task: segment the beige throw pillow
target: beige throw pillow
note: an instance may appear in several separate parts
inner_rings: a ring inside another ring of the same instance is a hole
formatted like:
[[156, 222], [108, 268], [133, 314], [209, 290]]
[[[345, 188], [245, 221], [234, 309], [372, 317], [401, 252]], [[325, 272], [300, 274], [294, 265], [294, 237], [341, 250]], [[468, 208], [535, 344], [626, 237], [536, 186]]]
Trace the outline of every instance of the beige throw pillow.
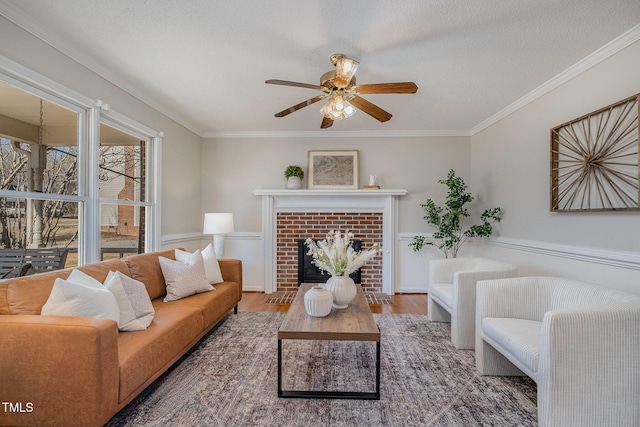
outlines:
[[[216, 257], [213, 246], [211, 243], [201, 252], [204, 263], [205, 274], [210, 284], [214, 285], [224, 281], [221, 271], [219, 263]], [[179, 249], [175, 249], [175, 256], [176, 260], [184, 262], [192, 253], [184, 251]]]
[[209, 282], [205, 274], [204, 263], [201, 253], [198, 249], [183, 262], [172, 260], [160, 256], [159, 261], [165, 279], [167, 290], [167, 294], [164, 300], [166, 302], [178, 300], [194, 294], [210, 291], [215, 289]]
[[120, 324], [119, 329], [122, 331], [136, 331], [145, 330], [152, 322], [155, 312], [151, 300], [144, 284], [118, 271], [110, 271], [103, 285], [116, 297], [120, 312]]

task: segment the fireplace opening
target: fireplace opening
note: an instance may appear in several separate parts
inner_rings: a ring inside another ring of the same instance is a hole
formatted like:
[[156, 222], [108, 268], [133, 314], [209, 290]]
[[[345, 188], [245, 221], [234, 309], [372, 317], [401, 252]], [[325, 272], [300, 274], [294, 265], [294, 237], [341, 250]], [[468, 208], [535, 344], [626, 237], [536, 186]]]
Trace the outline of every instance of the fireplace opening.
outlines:
[[[325, 283], [328, 279], [330, 275], [313, 264], [313, 258], [311, 255], [307, 255], [308, 249], [305, 243], [306, 239], [298, 239], [298, 286], [303, 283]], [[359, 269], [349, 276], [358, 284], [361, 283], [361, 269]], [[352, 240], [352, 245], [355, 251], [361, 251], [361, 240]]]

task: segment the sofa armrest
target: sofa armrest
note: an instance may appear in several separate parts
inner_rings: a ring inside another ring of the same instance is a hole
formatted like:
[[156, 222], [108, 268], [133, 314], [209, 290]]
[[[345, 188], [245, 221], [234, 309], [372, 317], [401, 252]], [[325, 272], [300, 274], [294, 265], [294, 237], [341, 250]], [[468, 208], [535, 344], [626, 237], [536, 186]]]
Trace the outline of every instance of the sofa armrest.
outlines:
[[227, 258], [223, 259], [218, 260], [224, 281], [233, 282], [237, 282], [240, 286], [240, 290], [242, 290], [242, 262], [238, 259], [234, 259]]
[[[545, 315], [543, 321], [539, 368], [537, 375], [538, 394], [544, 400], [539, 402], [541, 424], [554, 425], [586, 425], [594, 419], [605, 420], [607, 425], [630, 425], [640, 419], [640, 347], [640, 304], [613, 304], [607, 305], [549, 311]], [[551, 406], [565, 409], [551, 413], [544, 409]], [[585, 408], [590, 408], [588, 413], [583, 413]]]
[[69, 425], [72, 419], [74, 424], [90, 426], [105, 424], [116, 410], [118, 404], [119, 372], [117, 335], [118, 331], [116, 322], [112, 320], [80, 317], [68, 317], [29, 315], [1, 315], [0, 320], [0, 394], [3, 402], [10, 402], [15, 405], [19, 404], [22, 411], [13, 411], [3, 406], [0, 410], [0, 425]]

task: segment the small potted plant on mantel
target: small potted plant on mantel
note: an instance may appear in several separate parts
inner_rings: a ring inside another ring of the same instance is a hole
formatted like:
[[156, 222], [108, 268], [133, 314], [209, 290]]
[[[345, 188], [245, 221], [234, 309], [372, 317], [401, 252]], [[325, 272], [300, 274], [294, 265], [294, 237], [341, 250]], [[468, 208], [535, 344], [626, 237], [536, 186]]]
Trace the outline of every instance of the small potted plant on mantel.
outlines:
[[299, 166], [295, 165], [289, 165], [286, 169], [284, 173], [285, 178], [287, 178], [287, 187], [285, 188], [292, 189], [302, 189], [302, 180], [304, 177], [304, 173], [303, 169]]

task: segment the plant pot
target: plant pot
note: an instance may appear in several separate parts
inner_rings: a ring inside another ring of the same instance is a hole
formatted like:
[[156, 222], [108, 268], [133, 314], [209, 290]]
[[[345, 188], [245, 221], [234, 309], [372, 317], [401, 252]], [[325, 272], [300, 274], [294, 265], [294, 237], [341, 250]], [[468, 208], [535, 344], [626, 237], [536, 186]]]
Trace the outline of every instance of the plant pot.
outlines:
[[348, 304], [353, 300], [356, 295], [357, 289], [353, 280], [348, 276], [332, 276], [327, 281], [325, 285], [325, 289], [329, 290], [333, 296], [333, 307], [337, 309], [342, 309], [347, 308]]
[[307, 314], [313, 317], [326, 317], [331, 311], [333, 303], [333, 295], [322, 286], [314, 286], [307, 291], [304, 296], [304, 303]]
[[302, 180], [298, 177], [292, 176], [287, 179], [287, 189], [301, 189], [302, 187]]

